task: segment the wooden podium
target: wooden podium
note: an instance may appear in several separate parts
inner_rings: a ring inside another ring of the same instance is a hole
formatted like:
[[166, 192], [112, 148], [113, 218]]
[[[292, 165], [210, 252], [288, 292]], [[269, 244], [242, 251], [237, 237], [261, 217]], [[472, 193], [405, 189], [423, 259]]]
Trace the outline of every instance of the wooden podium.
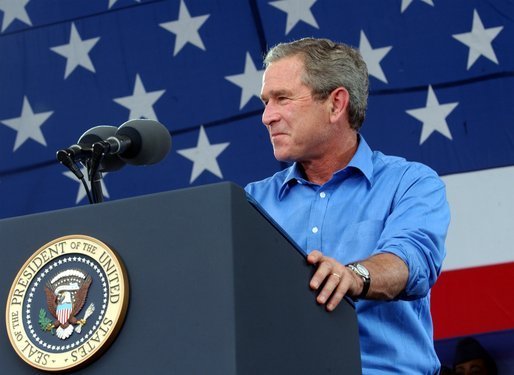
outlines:
[[[30, 256], [43, 245], [62, 236], [82, 234], [98, 239], [116, 250], [126, 267], [130, 284], [130, 300], [124, 324], [111, 346], [96, 360], [73, 372], [84, 374], [140, 374], [144, 373], [245, 375], [260, 374], [361, 374], [358, 328], [355, 311], [349, 302], [345, 301], [333, 312], [329, 313], [315, 302], [315, 294], [308, 285], [313, 269], [291, 241], [262, 213], [248, 201], [243, 190], [230, 182], [211, 185], [2, 220], [0, 224], [1, 251], [0, 296], [5, 310], [10, 288], [18, 272]], [[38, 371], [26, 364], [11, 347], [5, 324], [0, 327], [0, 373], [32, 374]]]

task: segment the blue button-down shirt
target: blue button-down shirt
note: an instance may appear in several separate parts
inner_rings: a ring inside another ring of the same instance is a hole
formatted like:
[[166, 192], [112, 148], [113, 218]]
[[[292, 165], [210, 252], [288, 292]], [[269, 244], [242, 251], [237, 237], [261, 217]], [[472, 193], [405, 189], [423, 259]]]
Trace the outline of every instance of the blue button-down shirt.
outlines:
[[444, 184], [433, 170], [420, 163], [409, 162], [402, 158], [390, 156], [371, 150], [363, 137], [359, 135], [359, 145], [355, 155], [345, 168], [336, 172], [330, 180], [321, 186], [311, 183], [305, 179], [296, 163], [271, 177], [248, 185], [246, 190], [307, 254], [313, 250], [318, 250], [344, 264], [365, 259], [378, 253], [394, 253], [408, 265], [409, 277], [405, 291], [394, 301], [382, 301], [362, 300], [356, 303], [361, 343], [363, 374], [435, 374], [440, 365], [433, 346], [433, 328], [430, 313], [430, 290], [440, 273], [445, 251], [444, 243], [450, 218]]

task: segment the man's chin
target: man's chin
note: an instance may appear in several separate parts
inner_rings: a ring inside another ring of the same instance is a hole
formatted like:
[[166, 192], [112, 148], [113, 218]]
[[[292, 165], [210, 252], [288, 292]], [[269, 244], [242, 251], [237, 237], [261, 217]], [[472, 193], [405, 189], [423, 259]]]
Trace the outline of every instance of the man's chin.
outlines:
[[282, 162], [290, 163], [296, 161], [292, 157], [286, 154], [282, 153], [274, 152], [274, 156], [277, 161]]

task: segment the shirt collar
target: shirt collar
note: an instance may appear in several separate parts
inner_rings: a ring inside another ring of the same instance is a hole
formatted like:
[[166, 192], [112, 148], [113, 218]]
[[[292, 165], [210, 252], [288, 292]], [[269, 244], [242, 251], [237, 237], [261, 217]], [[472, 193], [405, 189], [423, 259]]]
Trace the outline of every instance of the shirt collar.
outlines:
[[373, 153], [371, 149], [367, 143], [362, 135], [358, 134], [359, 144], [356, 152], [353, 157], [349, 162], [348, 167], [356, 168], [361, 171], [371, 185], [373, 184]]
[[[358, 138], [359, 144], [356, 152], [346, 167], [341, 170], [334, 173], [334, 176], [346, 169], [349, 168], [355, 169], [360, 171], [368, 181], [371, 186], [373, 182], [373, 164], [372, 157], [373, 153], [369, 146], [362, 135], [358, 134]], [[288, 190], [293, 186], [297, 184], [310, 184], [310, 182], [305, 179], [301, 171], [297, 162], [294, 162], [288, 169], [284, 180], [278, 192], [278, 198], [281, 199]]]
[[293, 186], [299, 183], [309, 183], [303, 176], [298, 163], [294, 162], [288, 169], [284, 180], [278, 192], [278, 197], [280, 201], [286, 192]]

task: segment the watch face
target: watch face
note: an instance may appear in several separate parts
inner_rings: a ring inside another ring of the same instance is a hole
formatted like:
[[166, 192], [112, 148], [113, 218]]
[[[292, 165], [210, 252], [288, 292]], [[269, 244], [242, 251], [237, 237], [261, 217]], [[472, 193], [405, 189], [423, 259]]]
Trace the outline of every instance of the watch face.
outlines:
[[366, 277], [369, 277], [369, 272], [365, 267], [358, 263], [355, 265], [359, 273], [360, 273]]

